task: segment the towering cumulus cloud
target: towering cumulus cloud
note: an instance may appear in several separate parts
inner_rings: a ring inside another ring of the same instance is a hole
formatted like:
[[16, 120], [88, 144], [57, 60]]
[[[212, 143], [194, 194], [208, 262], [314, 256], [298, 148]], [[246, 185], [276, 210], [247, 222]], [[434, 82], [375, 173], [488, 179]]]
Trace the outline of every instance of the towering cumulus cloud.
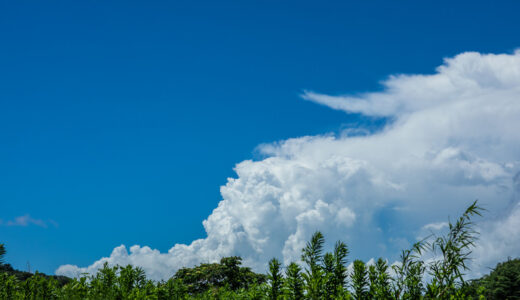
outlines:
[[339, 135], [307, 136], [259, 146], [259, 150], [266, 158], [259, 161], [244, 161], [236, 165], [237, 176], [221, 187], [222, 200], [203, 224], [208, 236], [188, 245], [178, 244], [165, 253], [142, 246], [116, 247], [110, 255], [84, 268], [71, 265], [61, 266], [55, 273], [71, 276], [84, 272], [93, 272], [106, 261], [112, 264], [133, 264], [142, 267], [152, 279], [167, 279], [180, 267], [215, 260], [228, 255], [241, 255], [247, 265], [259, 271], [265, 271], [265, 264], [271, 257], [279, 257], [286, 263], [299, 258], [301, 248], [314, 230], [321, 230], [330, 243], [339, 238], [347, 242], [352, 250], [352, 256], [364, 259], [381, 256], [395, 258], [399, 250], [413, 242], [424, 228], [442, 228], [449, 215], [455, 215], [476, 198], [489, 211], [480, 222], [482, 236], [475, 254], [476, 273], [510, 256], [520, 254], [520, 208], [517, 204], [520, 182], [520, 54], [485, 55], [471, 52], [447, 59], [432, 75], [393, 75], [385, 81], [383, 91], [352, 96], [333, 96], [305, 91], [302, 98], [336, 109], [376, 117], [386, 117], [390, 120], [384, 128], [369, 135], [349, 135], [349, 131]]

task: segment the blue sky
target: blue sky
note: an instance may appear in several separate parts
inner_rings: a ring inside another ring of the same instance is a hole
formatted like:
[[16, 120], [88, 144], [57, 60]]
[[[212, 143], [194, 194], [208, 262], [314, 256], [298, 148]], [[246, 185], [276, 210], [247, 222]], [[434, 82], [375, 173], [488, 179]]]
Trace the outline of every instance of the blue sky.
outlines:
[[[520, 44], [518, 37], [520, 3], [513, 1], [402, 1], [397, 4], [387, 1], [218, 1], [133, 2], [127, 1], [57, 1], [53, 2], [1, 1], [0, 6], [0, 217], [0, 241], [6, 244], [8, 252], [6, 259], [17, 268], [26, 269], [28, 261], [32, 268], [51, 273], [62, 264], [88, 265], [120, 245], [147, 245], [164, 253], [176, 243], [189, 243], [206, 235], [201, 222], [209, 216], [222, 198], [219, 189], [229, 177], [236, 177], [232, 167], [245, 159], [263, 159], [256, 149], [258, 145], [301, 136], [336, 133], [346, 128], [379, 128], [383, 123], [380, 118], [335, 110], [301, 99], [300, 95], [307, 90], [333, 95], [382, 90], [380, 83], [393, 73], [432, 74], [445, 58], [467, 51], [486, 53], [512, 53]], [[20, 216], [30, 216], [35, 222], [14, 221]], [[388, 222], [382, 215], [380, 223]]]

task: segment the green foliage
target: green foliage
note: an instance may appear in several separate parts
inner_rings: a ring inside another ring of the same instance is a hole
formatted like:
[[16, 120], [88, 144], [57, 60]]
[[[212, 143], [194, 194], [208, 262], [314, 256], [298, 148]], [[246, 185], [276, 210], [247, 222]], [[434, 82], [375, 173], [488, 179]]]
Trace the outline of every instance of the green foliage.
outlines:
[[75, 300], [86, 299], [89, 294], [89, 285], [87, 284], [86, 277], [85, 277], [78, 279], [74, 279], [73, 281], [66, 285], [61, 289], [60, 295], [61, 299], [68, 299]]
[[451, 295], [455, 294], [460, 287], [464, 284], [463, 272], [468, 270], [467, 262], [470, 260], [471, 249], [474, 245], [478, 234], [473, 228], [474, 223], [470, 219], [476, 215], [480, 216], [483, 209], [477, 205], [475, 200], [457, 220], [455, 224], [449, 223], [449, 230], [448, 235], [437, 237], [431, 245], [432, 251], [437, 254], [440, 254], [440, 258], [432, 263], [429, 269], [433, 279], [427, 288], [427, 294], [430, 298], [441, 299], [450, 299]]
[[[33, 276], [34, 275], [33, 273], [17, 270], [16, 270], [9, 264], [0, 264], [0, 273], [7, 273], [7, 274], [15, 276], [19, 281], [24, 281]], [[58, 283], [60, 287], [70, 282], [71, 280], [70, 278], [63, 276], [50, 276], [40, 273], [38, 273], [39, 275], [47, 278], [51, 278], [55, 279]]]
[[334, 262], [335, 261], [333, 253], [326, 253], [323, 258], [324, 282], [324, 289], [323, 294], [325, 295], [325, 299], [331, 299], [337, 294], [337, 290], [334, 271], [335, 267]]
[[270, 289], [269, 290], [269, 299], [274, 300], [278, 299], [281, 295], [282, 287], [282, 282], [281, 263], [275, 258], [274, 258], [269, 261], [269, 271], [267, 276], [269, 284]]
[[172, 299], [176, 300], [185, 299], [187, 298], [187, 290], [186, 286], [182, 282], [182, 280], [172, 278], [165, 282], [159, 282], [157, 285], [157, 299], [160, 300]]
[[188, 294], [192, 295], [206, 292], [211, 288], [218, 288], [226, 286], [233, 291], [243, 288], [247, 289], [251, 284], [260, 284], [266, 281], [266, 276], [261, 274], [256, 274], [246, 267], [240, 267], [242, 258], [234, 256], [235, 257], [226, 257], [221, 259], [220, 263], [205, 264], [201, 264], [193, 268], [182, 268], [178, 270], [174, 276], [174, 279], [178, 279], [186, 285]]
[[334, 252], [334, 282], [337, 293], [341, 293], [344, 288], [346, 284], [347, 274], [347, 270], [346, 266], [347, 262], [347, 257], [349, 253], [348, 247], [344, 242], [339, 241], [335, 243]]
[[425, 247], [425, 243], [421, 241], [414, 244], [411, 249], [403, 250], [401, 254], [399, 264], [391, 266], [396, 274], [394, 281], [393, 289], [394, 299], [419, 299], [423, 290], [422, 277], [425, 270], [424, 262], [419, 259]]
[[326, 253], [323, 257], [324, 284], [323, 288], [324, 288], [323, 294], [325, 299], [335, 299], [341, 296], [344, 292], [347, 277], [346, 268], [348, 249], [345, 243], [338, 241], [335, 245], [333, 253]]
[[490, 274], [476, 280], [471, 281], [464, 289], [466, 295], [470, 296], [474, 299], [520, 299], [520, 258], [508, 259], [507, 261], [500, 263], [492, 270]]
[[323, 279], [324, 272], [322, 266], [321, 267], [324, 238], [321, 232], [317, 231], [312, 235], [311, 240], [307, 243], [306, 247], [302, 251], [302, 260], [307, 266], [304, 273], [302, 275], [306, 284], [305, 286], [307, 295], [308, 298], [314, 300], [319, 299], [322, 294], [323, 285], [324, 277]]
[[405, 291], [403, 295], [403, 299], [421, 299], [424, 290], [423, 281], [423, 275], [426, 269], [423, 261], [417, 261], [410, 265], [407, 271], [408, 271], [405, 280]]
[[4, 263], [4, 256], [6, 253], [5, 245], [4, 244], [0, 244], [0, 265]]
[[[307, 299], [380, 299], [384, 300], [419, 299], [520, 299], [520, 259], [509, 260], [500, 264], [488, 275], [476, 280], [464, 282], [463, 277], [477, 233], [473, 229], [472, 217], [480, 214], [481, 209], [475, 201], [454, 224], [449, 223], [449, 231], [445, 236], [435, 237], [432, 243], [419, 242], [401, 253], [400, 260], [390, 268], [386, 260], [380, 258], [372, 265], [367, 266], [360, 260], [353, 261], [350, 279], [346, 265], [349, 252], [347, 245], [340, 241], [335, 244], [334, 251], [323, 254], [325, 240], [321, 232], [315, 232], [302, 251], [302, 267], [296, 262], [289, 263], [284, 273], [282, 263], [274, 258], [270, 261], [267, 275], [254, 273], [248, 268], [241, 266], [242, 258], [235, 256], [222, 258], [219, 263], [204, 263], [192, 268], [181, 268], [167, 281], [155, 282], [147, 279], [142, 268], [130, 266], [110, 266], [106, 263], [93, 275], [86, 275], [76, 279], [17, 271], [7, 264], [0, 264], [0, 300], [116, 300], [255, 299], [261, 300], [268, 299], [300, 300]], [[422, 260], [426, 251], [432, 251], [435, 260], [428, 264]], [[0, 243], [0, 260], [5, 253], [5, 246]], [[426, 283], [423, 275], [427, 271], [432, 280]]]
[[353, 294], [353, 298], [357, 300], [361, 300], [368, 299], [368, 288], [369, 284], [368, 279], [368, 273], [364, 262], [360, 260], [355, 260], [353, 264], [352, 283]]
[[391, 284], [391, 278], [388, 272], [388, 265], [386, 261], [379, 257], [375, 265], [371, 265], [368, 270], [370, 283], [369, 294], [371, 299], [378, 299], [385, 300], [392, 299]]
[[20, 289], [22, 289], [18, 280], [14, 275], [10, 275], [6, 273], [0, 273], [0, 299], [19, 299], [22, 294]]
[[241, 257], [234, 256], [232, 257], [225, 257], [221, 259], [220, 264], [222, 270], [222, 274], [226, 283], [231, 290], [236, 290], [244, 284], [241, 280], [242, 271], [240, 266], [242, 259]]
[[508, 261], [498, 264], [488, 277], [484, 280], [488, 298], [490, 299], [520, 299], [520, 259], [515, 259], [513, 260], [509, 259]]
[[286, 299], [293, 300], [298, 300], [303, 299], [304, 295], [304, 284], [300, 266], [294, 262], [293, 262], [288, 265], [285, 273], [286, 277], [284, 283], [284, 294]]

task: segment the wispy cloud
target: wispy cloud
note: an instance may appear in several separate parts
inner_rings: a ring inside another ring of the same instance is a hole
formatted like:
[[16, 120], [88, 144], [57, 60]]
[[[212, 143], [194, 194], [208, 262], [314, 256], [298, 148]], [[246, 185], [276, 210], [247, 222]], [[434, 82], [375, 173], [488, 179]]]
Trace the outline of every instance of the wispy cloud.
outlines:
[[431, 223], [426, 225], [422, 227], [423, 230], [436, 231], [438, 231], [444, 228], [446, 228], [448, 227], [448, 223], [446, 222], [439, 222], [435, 223]]
[[25, 227], [33, 225], [36, 226], [44, 228], [48, 228], [49, 224], [55, 227], [58, 227], [58, 225], [55, 221], [51, 220], [45, 221], [41, 219], [37, 219], [33, 218], [28, 214], [21, 216], [15, 218], [11, 220], [4, 221], [0, 220], [0, 225], [11, 226], [16, 226]]

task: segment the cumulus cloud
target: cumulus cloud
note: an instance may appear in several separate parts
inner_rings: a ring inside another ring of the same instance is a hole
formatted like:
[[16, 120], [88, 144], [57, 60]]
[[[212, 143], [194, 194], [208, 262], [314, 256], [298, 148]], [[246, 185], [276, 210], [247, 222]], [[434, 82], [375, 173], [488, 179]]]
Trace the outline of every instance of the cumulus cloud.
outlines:
[[[258, 150], [266, 157], [257, 161], [247, 160], [235, 165], [236, 178], [229, 178], [227, 184], [221, 187], [222, 200], [203, 224], [208, 236], [188, 245], [176, 244], [165, 254], [147, 247], [133, 246], [128, 250], [123, 245], [114, 249], [110, 255], [86, 267], [70, 265], [61, 266], [55, 273], [71, 276], [94, 271], [106, 261], [112, 264], [132, 264], [143, 267], [149, 276], [155, 279], [169, 278], [180, 267], [215, 260], [228, 255], [241, 255], [246, 264], [258, 271], [265, 271], [265, 263], [274, 256], [279, 257], [286, 263], [299, 259], [301, 249], [314, 230], [321, 230], [331, 245], [337, 238], [346, 241], [352, 250], [352, 256], [364, 259], [381, 256], [395, 259], [399, 249], [414, 241], [423, 229], [442, 229], [449, 214], [462, 209], [476, 198], [493, 214], [513, 205], [517, 192], [514, 178], [519, 176], [520, 134], [520, 53], [494, 55], [469, 52], [448, 59], [430, 75], [393, 75], [383, 82], [384, 91], [347, 96], [334, 96], [306, 91], [302, 98], [347, 112], [377, 117], [389, 117], [392, 121], [376, 133], [360, 136], [338, 135], [306, 136], [258, 146]], [[520, 251], [520, 210], [515, 205], [509, 214], [482, 222], [482, 245], [474, 252], [481, 257], [476, 266], [484, 268]], [[501, 245], [500, 250], [488, 251], [488, 245]]]
[[497, 214], [492, 218], [478, 225], [478, 230], [481, 234], [473, 254], [472, 268], [475, 272], [475, 276], [481, 276], [489, 272], [489, 268], [495, 267], [496, 263], [504, 260], [509, 257], [513, 258], [518, 257], [520, 248], [520, 181], [520, 172], [514, 178], [514, 185], [517, 191], [514, 199], [507, 209]]

